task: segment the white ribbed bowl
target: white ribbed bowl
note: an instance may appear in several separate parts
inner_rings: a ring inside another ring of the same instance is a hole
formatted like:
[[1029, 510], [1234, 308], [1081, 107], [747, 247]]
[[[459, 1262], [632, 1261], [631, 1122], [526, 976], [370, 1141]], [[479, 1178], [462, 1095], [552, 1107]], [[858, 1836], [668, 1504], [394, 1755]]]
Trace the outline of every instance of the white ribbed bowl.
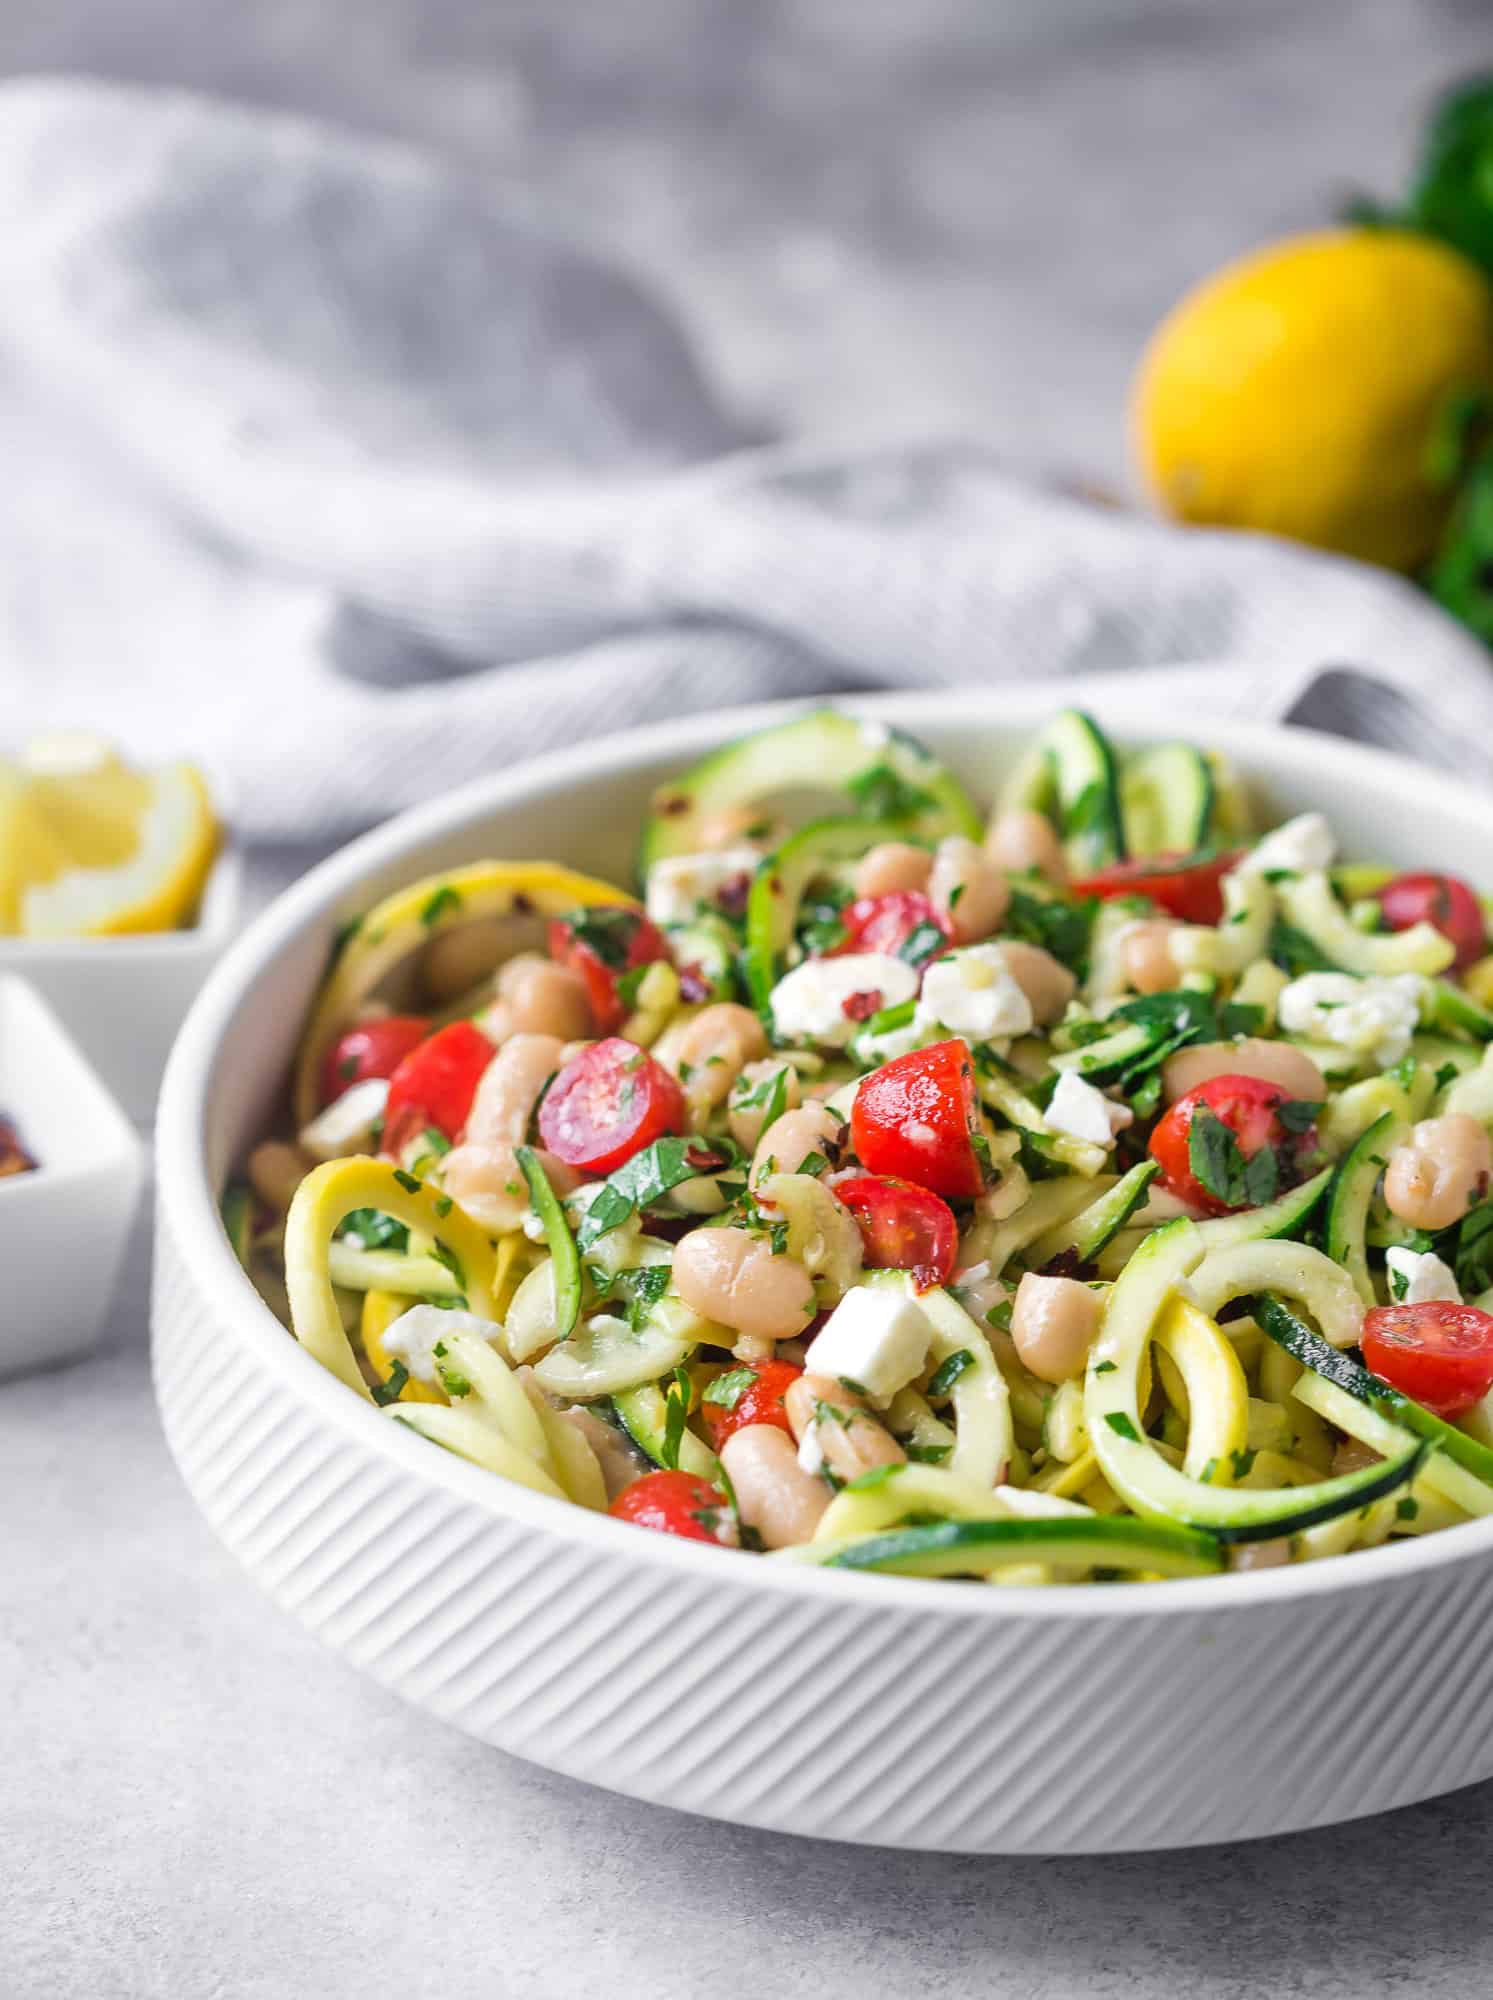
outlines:
[[[212, 976], [181, 1033], [166, 1078], [158, 1122], [159, 1232], [153, 1317], [156, 1386], [169, 1444], [203, 1513], [259, 1584], [357, 1667], [476, 1737], [558, 1770], [657, 1802], [786, 1831], [911, 1848], [1054, 1853], [1185, 1845], [1298, 1829], [1407, 1803], [1493, 1774], [1493, 1521], [1311, 1566], [1199, 1581], [1036, 1590], [797, 1570], [647, 1533], [507, 1484], [432, 1446], [352, 1396], [294, 1345], [239, 1271], [215, 1211], [224, 1178], [270, 1117], [338, 920], [409, 877], [483, 855], [559, 859], [604, 875], [625, 875], [646, 792], [714, 744], [783, 712], [759, 709], [653, 728], [529, 764], [400, 817], [318, 868], [263, 915]], [[1304, 732], [1238, 728], [1226, 747], [1279, 813], [1321, 806], [1360, 856], [1489, 875], [1489, 810], [1469, 788], [1385, 756]], [[982, 796], [1054, 704], [1039, 690], [879, 699], [855, 706], [922, 735]], [[1120, 741], [1189, 733], [1185, 718], [1128, 698], [1094, 704]]]

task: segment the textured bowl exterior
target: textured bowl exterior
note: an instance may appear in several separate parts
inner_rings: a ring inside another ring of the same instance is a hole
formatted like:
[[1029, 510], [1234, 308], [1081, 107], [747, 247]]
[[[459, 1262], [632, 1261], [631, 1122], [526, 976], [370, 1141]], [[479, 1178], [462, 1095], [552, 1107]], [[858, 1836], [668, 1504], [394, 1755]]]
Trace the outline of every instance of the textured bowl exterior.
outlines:
[[[1082, 1852], [1176, 1846], [1273, 1833], [1377, 1811], [1493, 1775], [1493, 1527], [1484, 1523], [1334, 1562], [1198, 1582], [1040, 1591], [795, 1571], [642, 1532], [508, 1485], [427, 1444], [351, 1396], [298, 1350], [251, 1292], [213, 1220], [217, 1186], [254, 1110], [241, 1088], [242, 1050], [262, 1038], [268, 1063], [282, 1057], [285, 989], [308, 991], [338, 907], [359, 882], [396, 880], [523, 806], [537, 816], [563, 777], [594, 785], [602, 765], [578, 753], [394, 823], [298, 887], [215, 974], [174, 1054], [161, 1110], [154, 1351], [157, 1391], [169, 1444], [206, 1519], [268, 1594], [381, 1683], [481, 1739], [563, 1772], [664, 1804], [785, 1831], [894, 1846], [979, 1852]], [[950, 697], [942, 703], [876, 702], [867, 709], [935, 737], [934, 721], [992, 734], [990, 709]], [[613, 745], [616, 762], [668, 767], [708, 741], [695, 724]], [[1394, 763], [1324, 743], [1314, 753], [1379, 791]], [[1424, 858], [1448, 866], [1456, 827], [1477, 829], [1480, 806], [1449, 787], [1443, 847]], [[1313, 771], [1299, 750], [1258, 731], [1254, 757], [1294, 765], [1303, 798]], [[1157, 718], [1128, 715], [1131, 735], [1155, 733]]]

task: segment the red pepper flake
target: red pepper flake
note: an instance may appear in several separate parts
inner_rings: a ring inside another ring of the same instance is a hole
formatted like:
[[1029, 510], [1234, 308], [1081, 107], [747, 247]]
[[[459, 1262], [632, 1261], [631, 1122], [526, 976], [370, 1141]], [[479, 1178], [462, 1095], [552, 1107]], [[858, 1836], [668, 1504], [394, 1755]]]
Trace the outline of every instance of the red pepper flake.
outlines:
[[883, 995], [881, 989], [870, 989], [849, 994], [842, 1003], [842, 1011], [847, 1018], [855, 1022], [864, 1022], [883, 1009]]
[[719, 908], [730, 917], [739, 917], [745, 912], [752, 880], [750, 872], [743, 870], [724, 881], [717, 892], [716, 900]]

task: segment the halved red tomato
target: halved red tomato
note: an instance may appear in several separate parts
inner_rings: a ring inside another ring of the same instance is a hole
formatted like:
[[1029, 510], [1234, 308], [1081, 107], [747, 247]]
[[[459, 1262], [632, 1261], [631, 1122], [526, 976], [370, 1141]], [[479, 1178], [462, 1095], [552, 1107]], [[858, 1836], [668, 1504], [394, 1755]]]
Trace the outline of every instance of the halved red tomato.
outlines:
[[430, 1021], [424, 1016], [389, 1015], [357, 1024], [340, 1035], [328, 1051], [323, 1065], [321, 1095], [323, 1106], [332, 1103], [357, 1082], [392, 1077], [403, 1059], [430, 1034]]
[[724, 1493], [704, 1479], [678, 1470], [661, 1470], [641, 1476], [614, 1499], [608, 1511], [614, 1517], [654, 1531], [726, 1546], [737, 1546], [734, 1517]]
[[664, 935], [640, 910], [623, 906], [593, 906], [578, 909], [550, 922], [547, 939], [551, 958], [582, 974], [598, 1032], [607, 1036], [623, 1023], [627, 1010], [617, 990], [622, 975], [631, 969], [669, 957]]
[[1426, 921], [1456, 946], [1456, 954], [1451, 970], [1460, 972], [1480, 958], [1487, 948], [1487, 926], [1477, 895], [1463, 879], [1448, 874], [1410, 873], [1393, 878], [1377, 894], [1387, 928], [1397, 932]]
[[1070, 883], [1072, 895], [1108, 900], [1126, 896], [1145, 896], [1170, 915], [1187, 922], [1209, 925], [1217, 924], [1223, 915], [1222, 878], [1238, 863], [1239, 852], [1217, 854], [1159, 854], [1116, 863], [1093, 875]]
[[[764, 1424], [792, 1432], [783, 1400], [789, 1385], [805, 1371], [790, 1362], [773, 1360], [732, 1368], [707, 1387], [699, 1408], [716, 1452], [737, 1429]], [[751, 1376], [751, 1381], [741, 1381], [741, 1376]]]
[[1192, 1126], [1200, 1110], [1207, 1110], [1227, 1128], [1245, 1165], [1266, 1149], [1275, 1152], [1277, 1166], [1269, 1197], [1300, 1179], [1300, 1162], [1318, 1146], [1315, 1127], [1288, 1126], [1279, 1116], [1279, 1107], [1292, 1101], [1287, 1090], [1258, 1077], [1225, 1074], [1206, 1081], [1176, 1100], [1154, 1129], [1149, 1146], [1150, 1155], [1160, 1164], [1167, 1189], [1174, 1195], [1210, 1215], [1223, 1215], [1263, 1204], [1247, 1199], [1231, 1201], [1197, 1179], [1192, 1158]]
[[984, 1184], [975, 1141], [981, 1132], [971, 1053], [965, 1040], [953, 1039], [899, 1056], [863, 1079], [853, 1102], [851, 1116], [852, 1141], [856, 1155], [872, 1173], [906, 1180], [949, 1198], [973, 1198]]
[[925, 932], [922, 942], [928, 949], [919, 951], [917, 960], [920, 964], [940, 954], [952, 940], [952, 931], [925, 894], [915, 891], [898, 891], [852, 901], [839, 916], [846, 936], [830, 955], [879, 952], [897, 957], [914, 934]]
[[639, 1046], [617, 1036], [589, 1045], [559, 1072], [540, 1104], [538, 1121], [541, 1143], [559, 1159], [585, 1172], [604, 1176], [663, 1135], [685, 1131], [684, 1094], [675, 1078]]
[[427, 1127], [438, 1129], [452, 1143], [461, 1137], [479, 1081], [496, 1051], [493, 1044], [468, 1020], [453, 1022], [416, 1046], [401, 1062], [391, 1078], [381, 1150], [394, 1159]]
[[865, 1264], [870, 1267], [909, 1270], [918, 1291], [946, 1284], [954, 1270], [958, 1247], [958, 1228], [953, 1212], [940, 1196], [903, 1180], [871, 1174], [837, 1182], [831, 1191], [851, 1211], [861, 1231]]
[[1360, 1344], [1366, 1365], [1389, 1384], [1447, 1421], [1454, 1421], [1480, 1402], [1493, 1388], [1493, 1315], [1472, 1306], [1444, 1300], [1373, 1308], [1365, 1315]]

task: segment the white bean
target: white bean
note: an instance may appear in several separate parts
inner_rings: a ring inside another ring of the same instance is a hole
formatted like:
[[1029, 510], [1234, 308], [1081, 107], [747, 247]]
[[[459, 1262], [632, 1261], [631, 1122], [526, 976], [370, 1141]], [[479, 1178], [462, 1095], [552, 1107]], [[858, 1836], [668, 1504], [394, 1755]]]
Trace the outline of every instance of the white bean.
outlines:
[[1081, 1374], [1102, 1315], [1100, 1299], [1087, 1285], [1075, 1280], [1029, 1272], [1022, 1277], [1013, 1305], [1010, 1331], [1020, 1359], [1030, 1372], [1047, 1382], [1060, 1383]]

